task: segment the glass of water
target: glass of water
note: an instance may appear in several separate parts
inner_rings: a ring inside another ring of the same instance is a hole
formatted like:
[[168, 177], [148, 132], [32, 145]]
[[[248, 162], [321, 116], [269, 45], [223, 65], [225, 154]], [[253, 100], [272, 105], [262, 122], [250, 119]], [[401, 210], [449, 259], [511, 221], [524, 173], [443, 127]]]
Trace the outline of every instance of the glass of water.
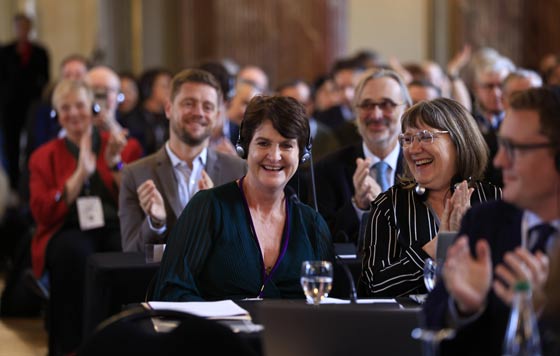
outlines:
[[332, 287], [333, 275], [333, 267], [331, 262], [327, 261], [303, 261], [301, 269], [301, 276], [300, 281], [308, 303], [316, 305], [319, 305], [322, 300], [327, 297]]
[[437, 262], [430, 258], [425, 260], [424, 269], [424, 282], [428, 292], [431, 292], [434, 288], [437, 282], [439, 275], [439, 271], [440, 267], [439, 267]]

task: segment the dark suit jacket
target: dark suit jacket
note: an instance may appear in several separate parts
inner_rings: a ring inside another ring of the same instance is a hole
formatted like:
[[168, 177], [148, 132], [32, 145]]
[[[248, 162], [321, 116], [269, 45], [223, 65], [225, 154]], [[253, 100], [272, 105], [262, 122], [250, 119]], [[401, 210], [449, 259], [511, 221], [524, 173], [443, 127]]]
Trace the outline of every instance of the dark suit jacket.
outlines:
[[[352, 177], [356, 169], [356, 158], [365, 158], [361, 141], [359, 144], [345, 147], [327, 156], [316, 165], [315, 172], [318, 205], [319, 211], [328, 223], [334, 242], [357, 242], [360, 223], [351, 201], [354, 194], [354, 189]], [[397, 169], [395, 174], [400, 174], [402, 171], [402, 151], [397, 162]], [[347, 237], [351, 241], [345, 241]]]
[[[178, 187], [171, 163], [164, 146], [155, 153], [124, 168], [119, 195], [119, 212], [123, 251], [144, 251], [144, 244], [150, 242], [165, 242], [170, 231], [175, 224], [182, 210], [178, 194]], [[147, 218], [140, 206], [136, 192], [138, 187], [148, 179], [153, 180], [164, 201], [167, 217], [165, 233], [161, 236], [150, 229]], [[238, 179], [245, 174], [247, 169], [244, 161], [236, 157], [223, 154], [208, 148], [206, 171], [216, 186]]]
[[[501, 262], [505, 252], [511, 251], [521, 244], [521, 225], [523, 212], [514, 206], [502, 201], [496, 201], [478, 205], [469, 210], [463, 220], [460, 234], [465, 234], [469, 236], [470, 251], [474, 251], [476, 242], [482, 238], [486, 239], [491, 247], [491, 258], [494, 267]], [[501, 350], [510, 309], [491, 291], [487, 301], [487, 306], [482, 316], [472, 323], [460, 329], [456, 336], [453, 340], [442, 343], [441, 348], [441, 355], [501, 355]], [[429, 297], [423, 308], [425, 320], [429, 327], [439, 328], [445, 325], [448, 314], [448, 304], [449, 296], [443, 284], [439, 283]]]

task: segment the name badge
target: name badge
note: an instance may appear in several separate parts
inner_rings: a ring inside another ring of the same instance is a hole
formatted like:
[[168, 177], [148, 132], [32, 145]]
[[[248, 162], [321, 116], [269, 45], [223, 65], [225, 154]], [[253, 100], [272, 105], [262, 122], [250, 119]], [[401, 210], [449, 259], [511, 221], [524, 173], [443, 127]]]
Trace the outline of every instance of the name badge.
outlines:
[[101, 200], [98, 196], [89, 196], [85, 197], [79, 197], [76, 202], [77, 208], [80, 227], [81, 230], [84, 231], [102, 227], [105, 226], [103, 210]]

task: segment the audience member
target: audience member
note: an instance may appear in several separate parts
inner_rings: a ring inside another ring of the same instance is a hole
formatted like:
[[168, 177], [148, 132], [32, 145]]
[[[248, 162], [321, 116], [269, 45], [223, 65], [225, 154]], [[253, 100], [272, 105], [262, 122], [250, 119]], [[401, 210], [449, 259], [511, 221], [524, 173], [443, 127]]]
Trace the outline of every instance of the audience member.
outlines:
[[227, 108], [226, 119], [224, 126], [225, 134], [229, 137], [231, 142], [235, 145], [238, 139], [240, 126], [246, 109], [251, 99], [256, 95], [262, 92], [252, 82], [238, 79], [235, 86], [235, 92]]
[[[354, 59], [339, 59], [334, 65], [332, 71], [332, 75], [334, 87], [338, 94], [340, 99], [339, 105], [334, 106], [327, 110], [317, 114], [317, 119], [329, 127], [336, 132], [347, 122], [352, 122], [355, 118], [352, 108], [356, 87], [361, 75], [364, 71], [364, 68], [360, 67]], [[349, 137], [348, 141], [339, 139], [339, 141], [343, 144], [352, 142]]]
[[412, 103], [405, 84], [396, 72], [389, 70], [370, 70], [363, 75], [357, 87], [354, 103], [357, 118], [356, 122], [361, 139], [358, 144], [345, 147], [325, 157], [316, 167], [318, 208], [328, 224], [335, 242], [357, 242], [360, 221], [377, 195], [394, 184], [396, 175], [402, 172], [402, 156], [398, 138], [402, 114]]
[[327, 154], [336, 150], [339, 146], [336, 138], [328, 127], [315, 119], [312, 115], [313, 111], [313, 104], [310, 98], [310, 88], [303, 80], [295, 80], [293, 81], [282, 84], [277, 90], [278, 95], [291, 97], [299, 101], [304, 106], [309, 122], [313, 144], [313, 159], [318, 160], [325, 156]]
[[421, 101], [430, 101], [437, 98], [441, 97], [441, 90], [430, 82], [425, 80], [414, 80], [407, 85], [408, 89], [413, 105]]
[[2, 119], [2, 124], [4, 132], [4, 150], [8, 163], [8, 172], [11, 188], [17, 190], [20, 170], [19, 162], [20, 158], [20, 137], [26, 121], [27, 113], [32, 103], [40, 98], [42, 92], [49, 79], [49, 57], [47, 51], [37, 43], [31, 42], [30, 37], [32, 26], [32, 19], [25, 14], [19, 13], [14, 16], [15, 40], [0, 49], [0, 110], [3, 110]]
[[509, 108], [509, 102], [513, 94], [520, 91], [526, 90], [530, 88], [537, 87], [541, 87], [543, 83], [541, 78], [535, 71], [524, 69], [518, 68], [508, 74], [503, 83], [503, 103], [504, 109]]
[[126, 73], [120, 73], [119, 76], [121, 87], [122, 100], [120, 100], [118, 107], [118, 115], [121, 122], [127, 121], [126, 116], [131, 113], [136, 109], [139, 103], [139, 90], [137, 81], [134, 75], [130, 73], [124, 72]]
[[[41, 277], [46, 269], [50, 277], [50, 295], [48, 323], [50, 356], [71, 352], [79, 345], [82, 325], [83, 284], [87, 256], [95, 252], [121, 250], [117, 209], [117, 193], [119, 170], [122, 166], [122, 161], [129, 162], [139, 158], [123, 136], [100, 131], [92, 125], [92, 110], [93, 98], [90, 88], [83, 82], [63, 80], [56, 87], [53, 94], [53, 105], [57, 112], [59, 121], [66, 133], [65, 138], [55, 139], [37, 149], [32, 155], [29, 162], [30, 178], [30, 208], [38, 227], [32, 241], [32, 265], [36, 278]], [[117, 159], [119, 164], [112, 165]]]
[[139, 80], [140, 99], [140, 103], [132, 113], [122, 118], [123, 126], [129, 129], [130, 135], [138, 140], [142, 146], [146, 154], [150, 154], [155, 152], [160, 149], [169, 137], [169, 130], [168, 123], [165, 116], [165, 104], [169, 97], [170, 85], [172, 77], [170, 72], [164, 69], [151, 69], [144, 72]]
[[[43, 94], [41, 99], [30, 109], [26, 125], [27, 139], [25, 156], [27, 161], [32, 152], [41, 145], [55, 138], [59, 135], [61, 127], [56, 118], [55, 112], [52, 106], [52, 92], [57, 83], [55, 82], [50, 85]], [[65, 79], [72, 80], [83, 80], [87, 74], [88, 68], [88, 59], [78, 54], [71, 54], [62, 60], [60, 66], [60, 74], [58, 81]]]
[[218, 83], [210, 73], [200, 70], [185, 70], [176, 75], [171, 82], [171, 94], [165, 109], [169, 122], [170, 138], [159, 151], [127, 167], [124, 172], [119, 198], [119, 215], [121, 223], [121, 237], [124, 251], [144, 251], [145, 243], [165, 243], [169, 234], [185, 206], [197, 191], [232, 181], [242, 176], [246, 170], [244, 162], [236, 157], [216, 152], [208, 146], [212, 128], [218, 116], [221, 98], [221, 90]]
[[237, 75], [237, 82], [241, 82], [243, 81], [251, 83], [260, 93], [267, 93], [269, 89], [269, 80], [267, 75], [263, 69], [257, 66], [253, 65], [249, 65], [240, 69]]
[[411, 294], [426, 293], [423, 278], [424, 259], [435, 258], [438, 231], [457, 231], [462, 217], [469, 206], [488, 200], [499, 199], [501, 194], [499, 188], [481, 181], [488, 157], [488, 149], [474, 119], [462, 105], [452, 99], [442, 98], [431, 101], [423, 101], [413, 106], [403, 114], [400, 141], [406, 163], [403, 175], [398, 184], [378, 196], [372, 203], [365, 230], [364, 251], [360, 288], [364, 295], [371, 297], [394, 297]]
[[334, 82], [330, 76], [325, 75], [317, 78], [313, 84], [311, 92], [311, 96], [313, 103], [314, 113], [313, 111], [313, 116], [316, 117], [322, 112], [326, 111], [335, 106], [340, 104], [340, 98], [334, 86]]
[[[503, 103], [503, 81], [514, 68], [512, 63], [505, 57], [498, 56], [494, 58], [490, 57], [474, 69], [474, 80], [473, 89], [475, 100], [473, 115], [477, 121], [480, 129], [489, 147], [491, 161], [495, 156], [498, 149], [496, 133], [505, 115]], [[501, 186], [503, 184], [500, 170], [495, 168], [490, 161], [485, 174], [486, 179], [496, 185]]]
[[443, 279], [429, 296], [423, 310], [428, 328], [455, 327], [457, 332], [454, 339], [442, 343], [441, 355], [497, 355], [501, 353], [515, 283], [520, 280], [530, 281], [535, 309], [539, 313], [543, 305], [543, 289], [548, 277], [548, 259], [546, 254], [559, 236], [560, 222], [560, 191], [558, 187], [560, 176], [559, 156], [560, 152], [560, 93], [557, 88], [534, 88], [516, 94], [512, 97], [508, 111], [499, 131], [499, 150], [493, 163], [504, 172], [503, 200], [474, 207], [466, 213], [461, 225], [460, 236], [453, 246], [449, 248], [443, 270]]
[[[219, 62], [206, 62], [200, 65], [199, 69], [205, 70], [212, 74], [219, 84], [221, 89], [221, 94], [222, 98], [219, 103], [218, 114], [210, 139], [209, 147], [218, 152], [237, 156], [234, 145], [231, 141], [228, 135], [229, 131], [229, 122], [226, 117], [227, 113], [226, 107], [229, 107], [232, 98], [234, 94], [235, 86], [235, 78], [227, 69], [222, 60]], [[226, 129], [226, 124], [228, 125]]]
[[302, 105], [292, 98], [257, 96], [251, 100], [244, 117], [237, 153], [247, 159], [248, 173], [240, 180], [197, 193], [185, 208], [169, 238], [156, 283], [154, 300], [202, 300], [240, 299], [256, 297], [271, 298], [304, 298], [300, 284], [300, 264], [306, 260], [332, 260], [332, 254], [328, 227], [320, 215], [296, 199], [291, 199], [285, 192], [286, 185], [297, 169], [300, 161], [305, 160], [309, 150], [309, 125]]

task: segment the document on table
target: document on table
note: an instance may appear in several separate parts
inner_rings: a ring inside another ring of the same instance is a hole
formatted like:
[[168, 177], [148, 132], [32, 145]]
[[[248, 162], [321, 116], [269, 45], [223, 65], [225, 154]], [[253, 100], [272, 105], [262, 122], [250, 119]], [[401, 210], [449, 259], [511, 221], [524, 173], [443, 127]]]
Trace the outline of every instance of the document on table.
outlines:
[[250, 320], [251, 318], [249, 313], [231, 300], [222, 300], [224, 301], [201, 302], [167, 302], [151, 301], [147, 303], [143, 303], [145, 307], [155, 310], [172, 310], [191, 314], [210, 319], [237, 319]]

